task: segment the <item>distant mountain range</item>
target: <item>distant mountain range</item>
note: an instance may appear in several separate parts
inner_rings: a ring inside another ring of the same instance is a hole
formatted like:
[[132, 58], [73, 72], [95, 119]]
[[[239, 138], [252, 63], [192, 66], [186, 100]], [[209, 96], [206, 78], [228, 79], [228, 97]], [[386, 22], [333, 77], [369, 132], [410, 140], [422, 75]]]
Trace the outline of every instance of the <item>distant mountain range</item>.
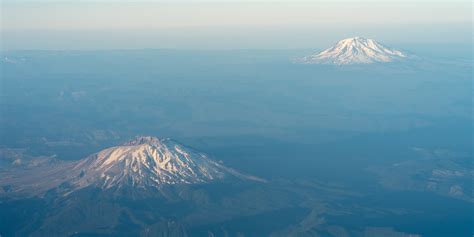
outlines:
[[353, 37], [338, 41], [334, 46], [323, 51], [312, 55], [299, 58], [293, 60], [297, 63], [306, 64], [329, 64], [340, 65], [363, 64], [383, 63], [401, 61], [405, 60], [409, 57], [408, 54], [385, 46], [372, 39], [368, 39], [361, 37]]
[[25, 63], [26, 61], [27, 60], [23, 57], [12, 57], [7, 56], [3, 57], [0, 61], [0, 63], [11, 64], [16, 64]]

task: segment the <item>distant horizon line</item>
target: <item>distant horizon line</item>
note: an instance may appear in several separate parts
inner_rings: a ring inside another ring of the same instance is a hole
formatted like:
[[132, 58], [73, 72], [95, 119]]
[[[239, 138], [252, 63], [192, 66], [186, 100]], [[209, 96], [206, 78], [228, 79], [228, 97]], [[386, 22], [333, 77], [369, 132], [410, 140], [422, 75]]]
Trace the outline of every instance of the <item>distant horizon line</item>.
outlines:
[[[330, 44], [324, 47], [302, 47], [286, 48], [282, 47], [280, 48], [276, 47], [272, 48], [256, 47], [247, 48], [243, 47], [237, 47], [233, 48], [229, 47], [214, 47], [216, 48], [208, 47], [139, 47], [107, 48], [103, 47], [93, 48], [15, 48], [5, 49], [0, 47], [0, 52], [28, 51], [129, 51], [152, 50], [166, 50], [189, 51], [246, 51], [250, 50], [259, 51], [280, 51], [303, 50], [319, 50], [327, 48], [333, 46]], [[403, 46], [426, 46], [449, 45], [453, 45], [458, 47], [471, 46], [471, 42], [466, 42], [462, 43], [456, 42], [432, 42], [430, 43], [399, 43], [396, 45]], [[337, 41], [333, 42], [336, 43]]]

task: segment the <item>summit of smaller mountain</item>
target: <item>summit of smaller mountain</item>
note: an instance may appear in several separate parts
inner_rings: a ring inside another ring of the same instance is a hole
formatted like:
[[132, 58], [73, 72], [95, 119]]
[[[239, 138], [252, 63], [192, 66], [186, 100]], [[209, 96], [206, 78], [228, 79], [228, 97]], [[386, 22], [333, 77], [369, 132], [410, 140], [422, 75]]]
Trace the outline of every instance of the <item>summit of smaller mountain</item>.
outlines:
[[231, 177], [236, 177], [244, 179], [252, 179], [252, 177], [241, 174], [234, 170], [226, 167], [222, 164], [211, 159], [205, 154], [183, 145], [169, 138], [162, 138], [142, 136], [129, 141], [119, 146], [109, 148], [101, 151], [77, 163], [73, 170], [82, 174], [80, 178], [74, 181], [78, 186], [86, 186], [93, 185], [105, 188], [119, 187], [124, 185], [144, 187], [148, 187], [159, 186], [165, 184], [185, 184], [206, 183]]
[[200, 184], [217, 182], [226, 180], [256, 181], [261, 182], [265, 180], [252, 176], [246, 175], [225, 166], [220, 162], [215, 161], [205, 154], [171, 139], [146, 136], [141, 136], [126, 142], [121, 145], [108, 148], [77, 161], [63, 163], [49, 167], [43, 167], [35, 171], [30, 170], [28, 174], [22, 173], [12, 173], [0, 179], [0, 183], [11, 184], [11, 191], [19, 190], [37, 193], [43, 193], [48, 190], [60, 187], [67, 187], [67, 193], [89, 187], [94, 187], [106, 190], [115, 190], [137, 188], [144, 190], [152, 190], [165, 185], [188, 184]]

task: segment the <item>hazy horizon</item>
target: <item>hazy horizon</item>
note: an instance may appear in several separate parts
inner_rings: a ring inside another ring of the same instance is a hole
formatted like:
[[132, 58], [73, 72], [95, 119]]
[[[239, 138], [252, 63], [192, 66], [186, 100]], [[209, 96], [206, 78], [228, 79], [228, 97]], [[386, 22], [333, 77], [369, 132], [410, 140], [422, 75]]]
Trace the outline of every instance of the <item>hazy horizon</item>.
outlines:
[[[126, 1], [112, 3], [106, 0], [90, 1], [22, 1], [4, 0], [2, 4], [2, 50], [37, 49], [73, 50], [166, 48], [187, 49], [289, 49], [324, 48], [343, 38], [358, 36], [375, 39], [394, 46], [414, 44], [441, 45], [470, 45], [472, 37], [471, 6], [470, 1], [415, 1], [411, 2], [405, 1], [338, 1], [334, 2], [320, 1], [229, 1], [219, 2], [183, 0], [178, 2], [162, 1], [134, 2]], [[403, 11], [403, 17], [398, 16]]]

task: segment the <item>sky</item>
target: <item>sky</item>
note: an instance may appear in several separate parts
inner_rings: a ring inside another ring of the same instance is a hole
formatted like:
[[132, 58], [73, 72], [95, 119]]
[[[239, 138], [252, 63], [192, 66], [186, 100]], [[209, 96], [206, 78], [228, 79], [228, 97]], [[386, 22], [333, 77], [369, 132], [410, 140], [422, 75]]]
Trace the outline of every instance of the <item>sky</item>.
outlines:
[[396, 44], [451, 44], [470, 43], [472, 39], [472, 3], [468, 1], [432, 1], [424, 0], [402, 1], [358, 1], [354, 0], [336, 1], [314, 1], [230, 0], [213, 1], [195, 0], [155, 1], [69, 0], [2, 0], [1, 11], [2, 50], [23, 49], [81, 49], [176, 48], [213, 49], [270, 48], [274, 49], [317, 48], [326, 46], [345, 37], [362, 36]]

